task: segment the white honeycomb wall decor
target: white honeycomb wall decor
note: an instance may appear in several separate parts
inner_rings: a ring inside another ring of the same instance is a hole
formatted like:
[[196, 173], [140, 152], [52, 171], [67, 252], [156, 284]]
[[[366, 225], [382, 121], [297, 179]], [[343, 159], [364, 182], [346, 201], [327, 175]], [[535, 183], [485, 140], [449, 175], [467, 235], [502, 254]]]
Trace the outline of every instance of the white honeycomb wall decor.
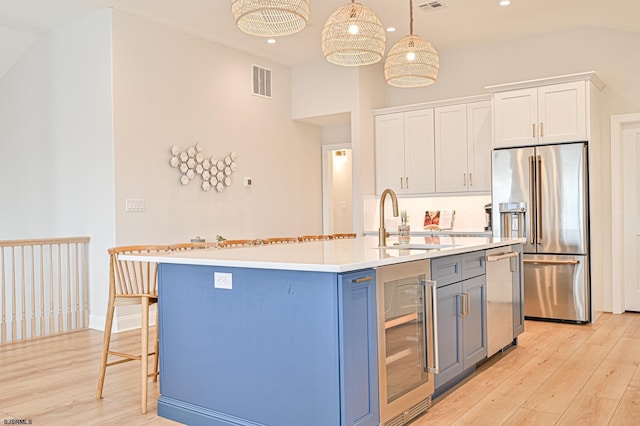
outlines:
[[170, 150], [171, 156], [169, 163], [171, 167], [175, 169], [179, 172], [180, 176], [179, 180], [182, 185], [187, 185], [193, 180], [198, 180], [200, 186], [203, 191], [209, 191], [214, 189], [218, 192], [222, 192], [232, 184], [232, 175], [237, 170], [236, 153], [232, 152], [221, 158], [213, 157], [206, 157], [200, 144], [196, 143], [195, 145], [187, 147], [184, 151], [177, 146], [172, 146]]

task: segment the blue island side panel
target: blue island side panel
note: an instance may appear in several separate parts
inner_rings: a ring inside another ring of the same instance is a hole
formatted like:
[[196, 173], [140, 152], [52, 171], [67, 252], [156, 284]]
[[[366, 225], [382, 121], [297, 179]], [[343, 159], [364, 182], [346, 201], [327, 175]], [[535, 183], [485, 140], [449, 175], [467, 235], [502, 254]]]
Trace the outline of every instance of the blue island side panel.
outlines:
[[[340, 425], [339, 349], [337, 275], [332, 273], [285, 271], [171, 264], [161, 264], [159, 268], [161, 395], [157, 410], [161, 416], [191, 424], [226, 425]], [[232, 273], [232, 290], [214, 288], [214, 272]]]

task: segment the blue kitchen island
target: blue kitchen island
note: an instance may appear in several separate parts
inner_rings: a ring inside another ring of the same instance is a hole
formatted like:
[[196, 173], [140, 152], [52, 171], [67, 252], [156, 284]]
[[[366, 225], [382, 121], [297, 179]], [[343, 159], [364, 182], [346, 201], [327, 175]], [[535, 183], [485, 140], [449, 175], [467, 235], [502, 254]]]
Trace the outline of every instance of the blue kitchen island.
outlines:
[[129, 259], [157, 260], [159, 264], [160, 397], [158, 403], [158, 415], [190, 425], [268, 425], [272, 426], [325, 425], [380, 425], [378, 332], [376, 298], [376, 268], [513, 244], [518, 241], [483, 238], [462, 238], [454, 245], [435, 247], [420, 246], [421, 238], [412, 239], [412, 247], [377, 249], [377, 238], [365, 237], [351, 240], [322, 241], [218, 250], [197, 250], [150, 256], [123, 256]]

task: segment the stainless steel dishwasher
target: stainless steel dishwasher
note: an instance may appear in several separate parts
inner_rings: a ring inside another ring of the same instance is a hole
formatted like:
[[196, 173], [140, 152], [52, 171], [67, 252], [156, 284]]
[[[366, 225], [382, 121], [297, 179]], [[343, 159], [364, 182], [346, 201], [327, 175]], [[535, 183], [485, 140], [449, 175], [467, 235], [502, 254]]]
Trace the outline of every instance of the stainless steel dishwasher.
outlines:
[[507, 246], [486, 251], [486, 284], [487, 306], [487, 357], [491, 356], [509, 345], [514, 341], [514, 313], [513, 282], [514, 272], [518, 272], [519, 258], [519, 252], [513, 251], [511, 246]]

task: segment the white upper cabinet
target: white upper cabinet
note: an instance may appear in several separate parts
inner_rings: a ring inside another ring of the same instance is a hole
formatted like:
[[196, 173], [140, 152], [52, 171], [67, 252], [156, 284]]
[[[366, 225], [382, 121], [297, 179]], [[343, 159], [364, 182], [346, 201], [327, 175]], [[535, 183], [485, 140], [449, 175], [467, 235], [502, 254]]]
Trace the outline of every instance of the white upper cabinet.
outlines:
[[435, 183], [434, 164], [435, 160], [434, 147], [434, 112], [432, 108], [408, 112], [404, 113], [405, 137], [405, 193], [417, 194], [426, 193], [430, 193], [435, 191]]
[[436, 170], [436, 192], [455, 192], [466, 191], [468, 185], [467, 162], [467, 115], [466, 104], [457, 105], [435, 108]]
[[[589, 94], [590, 82], [588, 78], [592, 73], [576, 75], [579, 81], [564, 81], [554, 84], [550, 84], [551, 79], [489, 87], [489, 89], [499, 89], [493, 93], [495, 148], [579, 141], [589, 140]], [[521, 87], [526, 84], [539, 84], [535, 87]], [[556, 80], [565, 80], [574, 76], [567, 76]], [[511, 85], [514, 90], [508, 90]]]
[[386, 188], [392, 188], [397, 194], [418, 194], [431, 193], [435, 191], [434, 165], [434, 132], [433, 109], [427, 108], [414, 111], [377, 115], [375, 119], [376, 157], [376, 190], [379, 195]]
[[484, 191], [490, 191], [491, 169], [490, 171], [492, 142], [491, 121], [491, 102], [483, 101], [435, 108], [436, 192], [441, 193], [455, 192]]
[[490, 101], [485, 101], [481, 102], [467, 103], [467, 159], [469, 178], [468, 191], [491, 191], [491, 164], [493, 135], [492, 132], [492, 110]]
[[405, 155], [404, 142], [404, 113], [394, 113], [375, 117], [376, 181], [376, 188], [378, 195], [386, 188], [392, 188], [396, 193], [400, 193], [405, 173], [404, 160]]
[[569, 83], [538, 87], [538, 114], [539, 128], [537, 132], [539, 143], [550, 143], [580, 141], [587, 141], [587, 119], [588, 111], [586, 101], [586, 81], [578, 81]]

